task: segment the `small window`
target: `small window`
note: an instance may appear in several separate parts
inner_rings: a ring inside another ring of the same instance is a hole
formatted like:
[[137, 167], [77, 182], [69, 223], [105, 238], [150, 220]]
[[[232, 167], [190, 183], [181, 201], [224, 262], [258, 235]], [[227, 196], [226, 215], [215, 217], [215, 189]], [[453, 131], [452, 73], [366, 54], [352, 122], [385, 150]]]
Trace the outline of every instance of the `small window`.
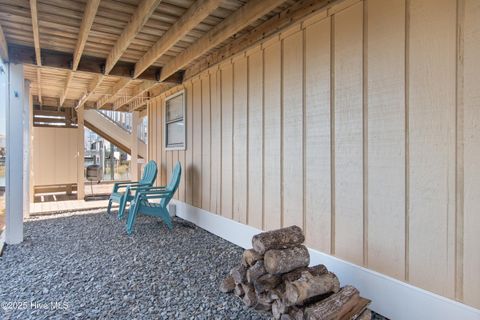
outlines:
[[167, 98], [165, 104], [165, 146], [166, 150], [185, 150], [186, 146], [185, 121], [185, 91], [180, 92]]

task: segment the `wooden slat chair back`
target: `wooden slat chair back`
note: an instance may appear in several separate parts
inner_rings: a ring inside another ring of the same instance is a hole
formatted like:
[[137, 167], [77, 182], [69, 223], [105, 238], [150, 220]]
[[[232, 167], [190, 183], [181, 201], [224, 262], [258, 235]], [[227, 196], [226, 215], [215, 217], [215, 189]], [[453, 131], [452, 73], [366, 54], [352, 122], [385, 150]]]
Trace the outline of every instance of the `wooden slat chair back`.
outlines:
[[[157, 165], [155, 161], [151, 160], [145, 165], [143, 174], [141, 180], [137, 182], [121, 183], [115, 183], [112, 194], [110, 196], [107, 209], [107, 212], [110, 213], [111, 207], [113, 202], [119, 203], [118, 219], [122, 219], [127, 203], [132, 201], [134, 198], [136, 193], [143, 188], [154, 186], [153, 185], [157, 177], [158, 169]], [[122, 191], [123, 188], [126, 191]]]
[[[143, 188], [137, 192], [135, 198], [132, 202], [131, 209], [128, 216], [126, 229], [128, 234], [132, 233], [136, 217], [139, 213], [147, 215], [161, 218], [168, 228], [172, 229], [173, 227], [170, 215], [167, 208], [170, 201], [179, 187], [182, 169], [180, 162], [177, 162], [172, 173], [171, 178], [167, 186], [163, 187], [157, 187]], [[160, 203], [148, 201], [148, 200], [160, 199]]]

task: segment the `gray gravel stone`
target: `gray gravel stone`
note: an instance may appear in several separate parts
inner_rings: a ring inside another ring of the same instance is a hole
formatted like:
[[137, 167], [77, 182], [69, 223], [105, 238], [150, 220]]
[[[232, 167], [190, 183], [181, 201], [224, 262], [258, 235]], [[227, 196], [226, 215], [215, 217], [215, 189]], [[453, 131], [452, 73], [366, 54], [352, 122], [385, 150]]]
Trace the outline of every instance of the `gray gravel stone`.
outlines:
[[115, 214], [108, 215], [104, 212], [91, 211], [85, 212], [33, 217], [25, 223], [25, 241], [19, 245], [6, 247], [0, 263], [0, 319], [208, 319], [269, 319], [268, 315], [245, 307], [241, 300], [232, 295], [221, 293], [218, 289], [218, 285], [232, 267], [239, 264], [243, 249], [175, 217], [173, 230], [169, 231], [158, 219], [142, 216], [137, 219], [134, 235], [128, 236], [124, 229], [124, 223], [117, 220]]

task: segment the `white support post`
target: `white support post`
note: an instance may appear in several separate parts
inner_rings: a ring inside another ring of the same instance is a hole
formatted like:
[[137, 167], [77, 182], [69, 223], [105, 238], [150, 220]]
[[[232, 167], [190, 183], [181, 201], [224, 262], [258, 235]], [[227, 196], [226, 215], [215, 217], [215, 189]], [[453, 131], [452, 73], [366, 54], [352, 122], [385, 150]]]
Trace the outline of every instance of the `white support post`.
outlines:
[[78, 130], [77, 143], [77, 199], [83, 200], [85, 196], [85, 185], [84, 153], [85, 146], [84, 141], [84, 107], [82, 106], [77, 109], [77, 121], [78, 125], [77, 132]]
[[138, 128], [140, 116], [139, 118], [139, 112], [133, 110], [132, 115], [132, 122], [131, 145], [131, 155], [130, 172], [130, 176], [132, 181], [138, 181], [139, 177], [138, 162]]
[[30, 170], [31, 130], [32, 117], [30, 88], [30, 81], [24, 81], [23, 104], [23, 175], [24, 179], [23, 184], [23, 200], [24, 204], [23, 208], [24, 212], [23, 213], [25, 218], [28, 218], [30, 214]]
[[24, 98], [25, 100], [23, 65], [9, 64], [8, 103], [6, 113], [7, 120], [6, 143], [6, 228], [5, 240], [7, 244], [17, 244], [23, 241], [24, 191], [24, 169], [23, 165], [24, 157], [23, 142], [24, 126]]
[[35, 177], [33, 167], [33, 155], [34, 157], [33, 150], [34, 139], [33, 118], [33, 98], [30, 90], [29, 101], [30, 119], [29, 123], [30, 133], [30, 155], [29, 159], [30, 163], [29, 170], [30, 170], [29, 177], [29, 193], [30, 203], [34, 203], [35, 189], [34, 191], [35, 181], [34, 182]]

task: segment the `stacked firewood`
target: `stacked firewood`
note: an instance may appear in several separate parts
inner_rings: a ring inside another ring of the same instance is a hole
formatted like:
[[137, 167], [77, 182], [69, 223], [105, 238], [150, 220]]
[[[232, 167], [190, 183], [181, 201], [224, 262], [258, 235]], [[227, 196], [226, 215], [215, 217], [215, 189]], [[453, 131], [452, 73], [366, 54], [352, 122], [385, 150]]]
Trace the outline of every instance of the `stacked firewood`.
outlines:
[[241, 264], [233, 268], [220, 285], [220, 291], [225, 292], [232, 292], [243, 300], [246, 305], [260, 311], [271, 312], [275, 319], [290, 320], [309, 319], [370, 319], [372, 313], [366, 308], [370, 301], [361, 297], [358, 290], [351, 286], [340, 287], [339, 279], [323, 265], [309, 267], [310, 257], [307, 249], [303, 244], [305, 237], [300, 227], [292, 226], [282, 229], [261, 233], [253, 237], [252, 242], [253, 248], [245, 251], [242, 257]]

